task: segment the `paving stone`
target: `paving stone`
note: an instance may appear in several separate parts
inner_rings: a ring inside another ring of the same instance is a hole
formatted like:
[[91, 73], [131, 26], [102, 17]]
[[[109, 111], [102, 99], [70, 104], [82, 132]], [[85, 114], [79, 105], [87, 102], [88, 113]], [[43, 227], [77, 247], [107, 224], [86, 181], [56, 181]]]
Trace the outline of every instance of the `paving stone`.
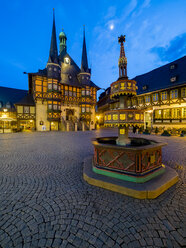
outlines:
[[[111, 136], [117, 134], [117, 130], [106, 129], [97, 131], [85, 132], [60, 132], [5, 134], [0, 134], [0, 241], [0, 247], [42, 247], [89, 247], [117, 247], [137, 246], [154, 247], [184, 247], [186, 234], [183, 223], [184, 215], [184, 208], [186, 204], [184, 196], [185, 192], [184, 188], [186, 172], [186, 138], [175, 137], [147, 136], [151, 139], [162, 142], [167, 142], [168, 146], [163, 147], [162, 155], [163, 163], [174, 168], [176, 164], [184, 166], [182, 170], [177, 170], [180, 177], [179, 183], [154, 200], [139, 200], [89, 185], [82, 179], [82, 162], [84, 158], [93, 154], [91, 139], [97, 136]], [[143, 135], [133, 135], [137, 137], [147, 137]]]

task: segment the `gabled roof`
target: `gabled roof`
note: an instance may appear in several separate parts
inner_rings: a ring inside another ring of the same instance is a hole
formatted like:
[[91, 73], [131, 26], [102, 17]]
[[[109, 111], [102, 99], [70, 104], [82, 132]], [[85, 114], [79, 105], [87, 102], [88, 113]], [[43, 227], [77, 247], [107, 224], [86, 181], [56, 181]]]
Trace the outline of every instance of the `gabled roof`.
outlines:
[[[149, 72], [135, 77], [133, 80], [137, 81], [138, 90], [137, 93], [139, 94], [143, 94], [154, 91], [173, 87], [179, 85], [186, 84], [186, 56], [183, 57], [165, 65], [155, 69]], [[172, 82], [171, 83], [171, 78], [176, 78], [176, 81]]]
[[16, 102], [15, 105], [22, 105], [31, 106], [35, 106], [35, 101], [34, 103], [33, 95], [31, 94], [27, 94], [27, 95], [23, 97], [20, 101]]
[[15, 107], [13, 105], [25, 96], [28, 92], [27, 90], [22, 90], [13, 88], [3, 87], [0, 86], [0, 103], [1, 101], [4, 107], [8, 101], [11, 105], [11, 107]]

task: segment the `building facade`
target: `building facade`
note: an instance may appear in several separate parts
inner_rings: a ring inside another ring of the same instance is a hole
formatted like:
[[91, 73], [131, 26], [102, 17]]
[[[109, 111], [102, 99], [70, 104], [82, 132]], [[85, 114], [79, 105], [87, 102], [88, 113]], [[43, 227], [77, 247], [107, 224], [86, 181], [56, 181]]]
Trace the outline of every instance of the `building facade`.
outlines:
[[[137, 76], [133, 78], [137, 83], [138, 87], [137, 92], [137, 96], [127, 103], [129, 107], [136, 107], [144, 110], [144, 128], [161, 128], [165, 129], [172, 128], [180, 129], [182, 128], [186, 128], [186, 56], [167, 64], [142, 75]], [[109, 109], [115, 109], [119, 108], [119, 102], [110, 98], [110, 86], [100, 95], [98, 103], [98, 111], [99, 121], [100, 125], [104, 125], [104, 113]]]
[[[85, 29], [84, 32], [81, 65], [81, 69], [78, 66], [67, 52], [67, 38], [63, 30], [59, 35], [60, 44], [59, 55], [58, 53], [56, 33], [55, 20], [54, 13], [53, 15], [53, 23], [51, 41], [48, 61], [45, 69], [39, 71], [35, 73], [26, 73], [28, 76], [28, 83], [29, 87], [28, 94], [18, 101], [12, 101], [12, 105], [15, 109], [14, 110], [15, 120], [17, 124], [17, 129], [26, 130], [48, 131], [59, 130], [78, 130], [95, 129], [95, 111], [98, 87], [91, 80], [91, 70], [88, 66], [87, 54], [85, 36]], [[0, 116], [0, 120], [4, 121], [5, 116], [4, 111], [8, 113], [12, 110], [5, 107], [6, 103], [2, 103], [2, 116]], [[12, 129], [11, 125], [8, 126]]]

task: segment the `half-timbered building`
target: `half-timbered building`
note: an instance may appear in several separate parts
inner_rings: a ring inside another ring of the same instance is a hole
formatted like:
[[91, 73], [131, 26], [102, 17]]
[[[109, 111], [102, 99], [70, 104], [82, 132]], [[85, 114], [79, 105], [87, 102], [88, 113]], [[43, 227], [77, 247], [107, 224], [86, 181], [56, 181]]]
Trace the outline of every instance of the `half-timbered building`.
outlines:
[[[151, 127], [174, 128], [186, 128], [186, 56], [181, 58], [151, 71], [142, 75], [137, 76], [133, 78], [137, 83], [138, 87], [137, 92], [137, 96], [132, 99], [132, 103], [129, 99], [128, 104], [129, 107], [136, 107], [144, 110], [144, 127], [153, 128]], [[99, 123], [104, 125], [104, 112], [110, 109], [115, 109], [119, 108], [119, 102], [110, 98], [110, 88], [108, 88], [100, 95], [98, 103], [98, 109]]]

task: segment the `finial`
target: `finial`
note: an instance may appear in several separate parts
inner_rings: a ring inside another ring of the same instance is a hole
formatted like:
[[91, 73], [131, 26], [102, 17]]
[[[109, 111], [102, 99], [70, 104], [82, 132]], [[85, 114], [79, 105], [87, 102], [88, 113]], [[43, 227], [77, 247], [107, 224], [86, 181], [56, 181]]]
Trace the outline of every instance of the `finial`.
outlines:
[[118, 37], [118, 42], [121, 43], [125, 42], [125, 35], [120, 35], [122, 36]]

